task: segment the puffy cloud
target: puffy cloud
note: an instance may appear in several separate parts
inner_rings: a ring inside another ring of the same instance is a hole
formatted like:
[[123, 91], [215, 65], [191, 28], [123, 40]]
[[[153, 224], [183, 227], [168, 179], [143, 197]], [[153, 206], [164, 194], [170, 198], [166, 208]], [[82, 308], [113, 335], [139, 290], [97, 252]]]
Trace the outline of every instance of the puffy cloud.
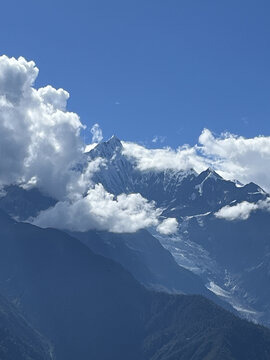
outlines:
[[131, 233], [144, 228], [155, 227], [157, 231], [163, 234], [168, 234], [175, 233], [178, 228], [178, 224], [175, 218], [168, 218], [160, 222], [160, 216], [163, 210], [156, 207], [154, 202], [150, 202], [139, 194], [121, 194], [116, 197], [112, 194], [108, 193], [101, 184], [94, 184], [92, 181], [93, 174], [103, 166], [106, 166], [106, 161], [100, 157], [88, 162], [83, 172], [74, 173], [74, 180], [69, 182], [68, 191], [64, 200], [59, 202], [53, 207], [39, 213], [38, 217], [29, 219], [28, 221], [40, 227], [52, 227], [60, 229], [75, 231], [86, 231], [91, 229], [106, 230], [111, 232], [120, 233], [124, 232]]
[[98, 143], [102, 141], [103, 139], [102, 130], [99, 125], [99, 124], [95, 123], [97, 124], [94, 124], [90, 131], [91, 131], [92, 135], [92, 143]]
[[55, 109], [59, 109], [60, 110], [65, 111], [67, 103], [67, 101], [69, 98], [69, 93], [63, 89], [58, 89], [58, 90], [49, 85], [45, 87], [38, 89], [38, 92], [41, 97], [46, 105], [50, 106]]
[[157, 230], [163, 233], [169, 233], [177, 228], [177, 224], [176, 219], [166, 219], [159, 225], [159, 217], [162, 211], [155, 208], [155, 204], [145, 199], [139, 194], [122, 194], [116, 197], [106, 191], [100, 183], [88, 190], [86, 197], [81, 197], [75, 201], [62, 201], [57, 203], [54, 207], [41, 212], [32, 222], [37, 225], [43, 227], [53, 227], [75, 231], [86, 231], [92, 229], [106, 230], [112, 232], [118, 233], [127, 232], [135, 232], [142, 228], [153, 227], [157, 227]]
[[[34, 84], [38, 74], [38, 69], [33, 61], [28, 61], [21, 57], [17, 59], [0, 55], [0, 190], [4, 184], [18, 183], [25, 188], [37, 186], [50, 195], [61, 200], [55, 208], [41, 214], [36, 220], [44, 224], [47, 220], [50, 224], [54, 221], [49, 214], [64, 212], [58, 219], [63, 219], [61, 227], [73, 221], [75, 229], [79, 229], [77, 212], [80, 206], [87, 210], [81, 220], [82, 227], [87, 228], [86, 224], [89, 219], [89, 225], [114, 231], [121, 231], [127, 227], [132, 231], [145, 226], [157, 226], [160, 232], [169, 232], [178, 227], [174, 219], [170, 219], [159, 222], [159, 210], [137, 194], [114, 198], [99, 187], [93, 187], [92, 174], [104, 165], [102, 159], [97, 159], [87, 165], [82, 173], [76, 170], [76, 164], [80, 163], [83, 152], [89, 150], [102, 140], [102, 131], [97, 123], [92, 128], [93, 144], [86, 146], [81, 142], [80, 131], [83, 126], [77, 114], [67, 111], [66, 107], [69, 95], [64, 89], [55, 89], [51, 86], [35, 89]], [[270, 191], [270, 174], [268, 170], [270, 163], [270, 137], [260, 136], [249, 139], [227, 133], [217, 137], [206, 128], [200, 136], [197, 145], [191, 147], [186, 145], [174, 150], [170, 148], [156, 149], [148, 149], [140, 145], [123, 141], [123, 152], [128, 158], [133, 159], [138, 169], [159, 171], [168, 169], [185, 170], [192, 168], [199, 173], [210, 166], [227, 179], [237, 179], [244, 183], [253, 181]], [[218, 216], [230, 219], [239, 218], [245, 219], [258, 208], [267, 208], [267, 204], [255, 204], [243, 203], [233, 207], [221, 209]], [[105, 209], [113, 209], [114, 215], [106, 211], [103, 217], [98, 213]], [[95, 208], [88, 204], [95, 199]], [[124, 200], [129, 206], [125, 209]], [[136, 212], [137, 207], [143, 213]], [[100, 201], [96, 201], [99, 195]]]
[[97, 172], [102, 166], [106, 166], [106, 161], [102, 158], [99, 157], [90, 161], [84, 165], [84, 169], [81, 171], [73, 172], [69, 182], [67, 185], [67, 190], [66, 199], [69, 201], [75, 201], [86, 195], [87, 191], [93, 186], [92, 178], [95, 172]]
[[157, 226], [157, 231], [162, 234], [167, 235], [176, 233], [178, 229], [178, 223], [176, 219], [177, 218], [168, 218], [164, 220]]
[[148, 149], [141, 145], [129, 142], [123, 142], [124, 149], [123, 152], [127, 157], [135, 162], [137, 168], [142, 171], [152, 170], [153, 171], [160, 171], [168, 169], [181, 170], [185, 170], [192, 168], [199, 173], [209, 167], [213, 168], [217, 172], [226, 179], [232, 180], [236, 179], [243, 183], [254, 182], [269, 191], [270, 189], [270, 173], [268, 170], [270, 166], [270, 137], [264, 136], [259, 136], [252, 138], [246, 138], [228, 133], [221, 134], [221, 136], [214, 136], [210, 130], [204, 129], [199, 138], [198, 144], [191, 146], [186, 145], [174, 150], [168, 147], [159, 149]]
[[17, 59], [0, 56], [0, 151], [1, 155], [0, 164], [0, 184], [20, 183], [26, 186], [37, 185], [47, 193], [59, 199], [65, 195], [67, 186], [73, 176], [71, 168], [79, 159], [83, 150], [83, 145], [80, 138], [80, 130], [83, 126], [77, 114], [66, 111], [66, 104], [69, 94], [63, 89], [56, 90], [50, 86], [38, 89], [32, 87], [38, 74], [38, 70], [33, 61], [27, 61], [21, 57]]
[[33, 84], [38, 74], [38, 69], [33, 61], [27, 62], [22, 56], [17, 59], [13, 58], [9, 58], [6, 56], [0, 56], [0, 96], [5, 98], [8, 102], [13, 103], [19, 102], [22, 96], [30, 91]]
[[217, 212], [216, 211], [215, 215], [217, 218], [224, 219], [229, 221], [238, 220], [247, 220], [252, 212], [253, 212], [259, 209], [263, 210], [270, 211], [270, 199], [265, 199], [267, 200], [261, 200], [256, 203], [252, 203], [245, 201], [237, 204], [233, 206], [226, 206], [222, 208]]
[[270, 174], [268, 170], [270, 166], [270, 137], [264, 136], [259, 136], [252, 138], [246, 138], [228, 133], [224, 133], [220, 137], [216, 137], [206, 128], [199, 137], [199, 149], [202, 155], [207, 158], [208, 161], [212, 161], [214, 167], [222, 176], [228, 179], [237, 179], [243, 183], [245, 183], [253, 181], [269, 191], [270, 189]]
[[[101, 185], [93, 186], [92, 181], [92, 176], [104, 163], [104, 159], [98, 158], [84, 165], [83, 154], [88, 148], [81, 142], [80, 131], [83, 127], [78, 115], [66, 110], [67, 103], [69, 96], [68, 92], [62, 89], [56, 89], [49, 85], [38, 89], [34, 89], [34, 83], [38, 74], [38, 69], [33, 61], [28, 61], [21, 57], [17, 59], [0, 56], [0, 150], [1, 154], [0, 165], [0, 189], [7, 184], [16, 183], [27, 189], [36, 186], [48, 194], [59, 200], [56, 206], [40, 213], [38, 217], [31, 221], [41, 226], [53, 226], [58, 228], [85, 231], [91, 228], [102, 229], [117, 232], [133, 232], [145, 227], [158, 226], [161, 210], [155, 208], [155, 204], [147, 201], [140, 194], [120, 195], [116, 198], [111, 194], [107, 193]], [[97, 123], [91, 129], [94, 143], [102, 141], [102, 131]], [[0, 196], [4, 196], [2, 189]]]
[[162, 171], [167, 169], [182, 170], [186, 170], [192, 168], [199, 172], [204, 170], [210, 166], [211, 162], [199, 155], [195, 147], [184, 146], [180, 147], [176, 150], [174, 150], [168, 147], [160, 149], [148, 149], [141, 145], [135, 143], [127, 142], [122, 142], [123, 146], [123, 154], [130, 159], [135, 161], [137, 168], [142, 171], [152, 170], [155, 171]]
[[251, 212], [257, 209], [258, 209], [258, 205], [254, 203], [250, 203], [246, 201], [245, 201], [233, 206], [226, 206], [222, 208], [217, 212], [215, 213], [215, 217], [227, 220], [246, 220], [250, 216]]

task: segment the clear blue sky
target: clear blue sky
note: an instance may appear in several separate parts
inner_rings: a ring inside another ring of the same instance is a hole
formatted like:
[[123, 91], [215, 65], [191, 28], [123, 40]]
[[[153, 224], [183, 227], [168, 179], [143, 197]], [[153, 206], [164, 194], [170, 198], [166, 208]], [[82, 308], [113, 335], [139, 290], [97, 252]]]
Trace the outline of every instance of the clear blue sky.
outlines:
[[246, 136], [270, 135], [270, 2], [266, 0], [196, 0], [97, 0], [93, 1], [71, 0], [34, 0], [14, 1], [10, 0], [1, 2], [0, 27], [0, 53], [16, 57], [20, 55], [35, 61], [40, 70], [37, 86], [49, 84], [67, 89], [70, 93], [69, 109], [78, 113], [84, 123], [90, 126], [96, 122], [102, 127], [105, 138], [114, 134], [126, 140], [151, 142], [154, 135], [166, 136], [165, 144], [175, 147], [184, 143], [195, 144], [202, 129], [206, 127], [217, 133], [228, 131]]

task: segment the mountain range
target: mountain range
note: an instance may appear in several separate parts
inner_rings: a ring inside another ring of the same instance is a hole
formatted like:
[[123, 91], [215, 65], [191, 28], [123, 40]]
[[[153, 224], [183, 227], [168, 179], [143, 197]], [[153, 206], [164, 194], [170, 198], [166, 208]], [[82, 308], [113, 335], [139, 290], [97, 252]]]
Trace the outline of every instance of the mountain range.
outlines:
[[158, 207], [163, 209], [162, 215], [177, 218], [179, 225], [179, 230], [177, 234], [172, 236], [163, 236], [152, 230], [152, 234], [157, 237], [163, 246], [170, 251], [179, 265], [200, 276], [206, 287], [213, 292], [223, 300], [228, 302], [243, 316], [251, 320], [270, 326], [270, 305], [269, 256], [270, 256], [268, 223], [270, 214], [266, 211], [258, 210], [245, 220], [228, 221], [214, 216], [224, 206], [234, 206], [243, 202], [255, 203], [266, 200], [269, 195], [259, 186], [253, 183], [244, 185], [236, 181], [229, 181], [224, 179], [212, 169], [207, 169], [198, 175], [192, 168], [186, 171], [166, 170], [162, 171], [152, 170], [139, 170], [135, 160], [124, 155], [122, 142], [114, 136], [109, 141], [98, 144], [93, 150], [85, 154], [86, 162], [101, 157], [105, 160], [106, 165], [94, 174], [94, 182], [103, 184], [106, 190], [116, 195], [123, 193], [139, 193], [147, 199], [155, 201]]
[[75, 170], [82, 173], [90, 162], [101, 157], [102, 165], [93, 173], [92, 182], [101, 185], [113, 195], [138, 193], [161, 209], [161, 217], [175, 217], [179, 224], [177, 233], [171, 235], [159, 234], [154, 227], [132, 233], [116, 233], [94, 230], [83, 232], [51, 229], [43, 229], [26, 222], [41, 211], [54, 206], [58, 202], [35, 187], [28, 189], [15, 185], [5, 186], [0, 197], [0, 294], [0, 311], [1, 324], [19, 324], [5, 327], [6, 338], [1, 336], [0, 352], [6, 353], [5, 360], [16, 359], [9, 350], [17, 351], [17, 359], [28, 359], [85, 360], [90, 359], [107, 360], [111, 359], [158, 360], [250, 360], [270, 359], [270, 330], [253, 322], [270, 327], [269, 242], [268, 224], [270, 213], [260, 208], [244, 220], [229, 220], [215, 216], [225, 206], [234, 206], [243, 202], [256, 203], [268, 200], [268, 194], [255, 183], [245, 185], [224, 179], [212, 169], [208, 169], [199, 174], [194, 169], [157, 171], [153, 169], [141, 171], [136, 164], [136, 160], [125, 155], [123, 143], [114, 136], [109, 141], [100, 143], [84, 155]]

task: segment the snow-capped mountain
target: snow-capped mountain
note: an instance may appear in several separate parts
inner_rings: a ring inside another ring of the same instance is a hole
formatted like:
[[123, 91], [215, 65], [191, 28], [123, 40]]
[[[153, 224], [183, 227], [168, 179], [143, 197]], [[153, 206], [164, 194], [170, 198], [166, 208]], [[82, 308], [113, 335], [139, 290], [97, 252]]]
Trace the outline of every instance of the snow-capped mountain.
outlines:
[[179, 233], [172, 236], [164, 236], [154, 233], [163, 245], [167, 249], [173, 254], [178, 264], [200, 275], [208, 288], [223, 299], [228, 302], [244, 316], [255, 321], [270, 325], [270, 290], [269, 273], [270, 233], [267, 225], [270, 219], [270, 215], [263, 211], [258, 211], [245, 221], [228, 221], [216, 218], [215, 213], [225, 206], [231, 206], [245, 202], [256, 203], [265, 199], [269, 196], [264, 190], [254, 183], [244, 185], [237, 181], [229, 181], [224, 179], [212, 169], [208, 169], [199, 174], [192, 169], [185, 171], [166, 170], [162, 171], [140, 171], [137, 167], [135, 161], [123, 154], [123, 144], [114, 135], [109, 141], [101, 143], [85, 155], [85, 163], [100, 157], [105, 160], [104, 165], [94, 174], [93, 179], [95, 183], [102, 183], [106, 190], [116, 195], [123, 193], [139, 193], [149, 200], [154, 200], [158, 207], [162, 207], [164, 216], [176, 217], [179, 223]]
[[93, 180], [97, 183], [102, 183], [106, 190], [114, 194], [138, 192], [148, 199], [156, 202], [159, 207], [165, 207], [164, 215], [174, 216], [178, 217], [195, 215], [204, 213], [208, 211], [216, 211], [222, 207], [231, 203], [244, 201], [255, 202], [266, 198], [267, 194], [258, 185], [251, 183], [241, 186], [239, 183], [225, 180], [212, 169], [208, 169], [199, 174], [195, 170], [191, 169], [183, 171], [169, 170], [159, 171], [140, 171], [136, 166], [135, 161], [123, 155], [123, 146], [120, 140], [113, 136], [110, 140], [99, 144], [89, 152], [85, 154], [86, 162], [101, 157], [106, 161], [104, 166], [94, 174]]
[[[90, 151], [84, 154], [82, 161], [76, 167], [77, 171], [84, 171], [90, 161], [101, 158], [99, 170], [95, 171], [92, 177], [93, 183], [101, 183], [108, 192], [117, 195], [123, 193], [139, 193], [146, 199], [155, 201], [157, 207], [163, 210], [162, 216], [177, 218], [179, 225], [178, 233], [169, 236], [162, 235], [151, 229], [152, 233], [171, 254], [179, 265], [200, 277], [204, 286], [232, 306], [244, 316], [270, 326], [270, 295], [269, 268], [270, 246], [268, 226], [270, 215], [267, 211], [259, 210], [251, 214], [248, 219], [241, 221], [229, 221], [215, 217], [215, 213], [225, 206], [233, 206], [243, 202], [256, 203], [267, 200], [268, 194], [255, 183], [244, 185], [236, 181], [228, 181], [224, 179], [212, 169], [207, 169], [199, 174], [193, 169], [182, 171], [171, 170], [157, 171], [140, 171], [135, 160], [125, 155], [124, 144], [114, 135], [109, 141], [100, 143]], [[44, 195], [37, 188], [27, 189], [16, 186], [10, 186], [5, 188], [0, 198], [0, 207], [17, 219], [24, 220], [31, 216], [36, 216], [39, 211], [55, 205], [56, 201]], [[126, 241], [126, 236], [118, 237], [117, 243], [122, 253], [117, 252], [117, 261], [123, 264], [133, 264], [134, 276], [146, 283], [153, 282], [154, 278], [159, 278], [155, 285], [166, 288], [172, 279], [166, 278], [166, 269], [162, 268], [161, 273], [153, 272], [150, 281], [147, 273], [138, 275], [139, 267], [134, 265], [134, 256], [145, 269], [148, 265], [141, 240], [137, 242], [136, 249], [130, 247], [132, 242]], [[110, 240], [98, 251], [104, 255], [106, 250], [107, 256], [114, 259], [116, 249], [109, 249], [117, 244], [109, 234]], [[186, 292], [180, 281], [177, 290], [173, 284], [174, 290]], [[185, 278], [185, 288], [190, 276], [182, 271]], [[199, 287], [195, 287], [190, 293], [196, 293]], [[147, 257], [151, 259], [149, 247]], [[125, 242], [122, 247], [121, 241]]]

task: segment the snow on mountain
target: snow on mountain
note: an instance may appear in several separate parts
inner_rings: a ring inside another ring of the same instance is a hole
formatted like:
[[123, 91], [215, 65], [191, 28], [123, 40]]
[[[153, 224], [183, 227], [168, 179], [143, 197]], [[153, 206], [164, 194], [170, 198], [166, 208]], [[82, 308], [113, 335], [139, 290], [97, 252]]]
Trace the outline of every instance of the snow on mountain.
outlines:
[[166, 215], [181, 217], [194, 215], [211, 211], [216, 211], [222, 207], [229, 204], [233, 201], [239, 202], [244, 201], [254, 202], [265, 199], [267, 195], [260, 187], [252, 183], [240, 187], [235, 182], [225, 180], [218, 174], [213, 169], [209, 168], [199, 174], [194, 169], [184, 170], [175, 170], [169, 169], [161, 171], [141, 171], [137, 169], [136, 162], [125, 156], [123, 153], [124, 146], [118, 138], [114, 136], [109, 140], [99, 144], [89, 152], [85, 154], [84, 162], [86, 163], [101, 156], [105, 161], [105, 165], [93, 175], [93, 181], [97, 183], [102, 183], [106, 190], [116, 195], [123, 193], [139, 192], [145, 197], [150, 200], [154, 200], [159, 207], [163, 207]]
[[[124, 155], [124, 144], [115, 135], [107, 141], [99, 143], [88, 152], [84, 153], [82, 160], [76, 167], [76, 171], [84, 171], [90, 161], [101, 158], [100, 167], [93, 173], [92, 182], [101, 183], [107, 191], [115, 195], [139, 193], [148, 200], [155, 201], [157, 207], [162, 208], [164, 217], [174, 217], [178, 220], [179, 226], [177, 234], [170, 236], [160, 235], [153, 229], [152, 233], [166, 249], [170, 251], [178, 264], [200, 276], [206, 287], [222, 299], [228, 302], [244, 316], [270, 326], [270, 273], [269, 262], [270, 246], [268, 224], [270, 220], [270, 214], [262, 209], [255, 210], [246, 221], [229, 221], [216, 217], [215, 213], [225, 206], [234, 206], [243, 202], [256, 203], [268, 199], [268, 194], [256, 184], [252, 183], [244, 185], [234, 181], [226, 181], [210, 167], [199, 174], [194, 169], [182, 170], [139, 170], [134, 159]], [[35, 189], [27, 190], [16, 187], [4, 188], [0, 200], [0, 206], [12, 215], [22, 219], [33, 216], [39, 211], [55, 204], [54, 200], [45, 197]]]
[[[180, 225], [178, 234], [171, 236], [162, 236], [153, 231], [154, 235], [158, 238], [162, 245], [172, 253], [179, 265], [200, 275], [208, 288], [223, 299], [227, 301], [244, 316], [252, 320], [261, 322], [270, 326], [270, 300], [265, 294], [259, 299], [254, 288], [263, 293], [262, 287], [266, 287], [270, 292], [269, 283], [256, 284], [256, 279], [252, 279], [253, 273], [246, 270], [247, 264], [244, 259], [249, 258], [250, 266], [255, 266], [260, 259], [265, 264], [264, 254], [268, 247], [264, 242], [257, 239], [258, 231], [253, 232], [246, 247], [245, 240], [250, 234], [248, 223], [235, 221], [229, 236], [234, 239], [234, 244], [225, 236], [231, 224], [215, 217], [214, 213], [223, 207], [238, 204], [244, 201], [252, 203], [267, 199], [268, 195], [264, 190], [254, 183], [243, 185], [238, 182], [225, 180], [217, 173], [213, 169], [209, 168], [199, 174], [193, 169], [179, 171], [170, 169], [159, 171], [148, 170], [140, 171], [136, 166], [136, 161], [123, 155], [124, 143], [114, 136], [109, 141], [101, 143], [85, 155], [85, 162], [101, 157], [105, 160], [105, 164], [93, 175], [93, 182], [102, 183], [106, 190], [116, 195], [123, 193], [139, 193], [148, 200], [154, 200], [158, 207], [162, 208], [164, 216], [176, 217]], [[253, 224], [256, 230], [257, 223], [266, 228], [267, 224], [260, 214], [253, 215], [258, 218]], [[260, 246], [260, 253], [251, 257], [253, 246]], [[267, 276], [266, 266], [263, 266], [260, 275], [266, 281]], [[268, 239], [270, 234], [264, 232]], [[243, 264], [237, 267], [235, 263]]]

